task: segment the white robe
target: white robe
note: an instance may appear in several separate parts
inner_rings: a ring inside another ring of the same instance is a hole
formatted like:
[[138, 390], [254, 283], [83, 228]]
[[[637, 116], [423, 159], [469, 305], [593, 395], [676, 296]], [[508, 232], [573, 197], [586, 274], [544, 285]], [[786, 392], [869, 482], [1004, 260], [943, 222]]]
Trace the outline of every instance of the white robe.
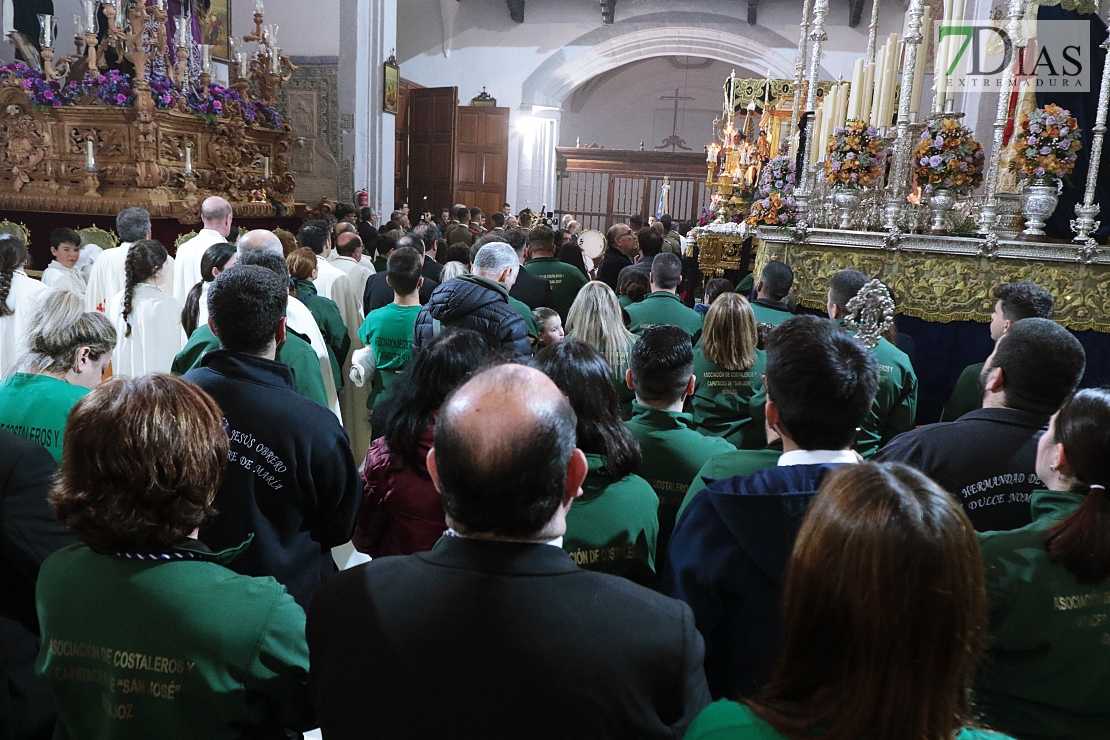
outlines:
[[76, 267], [68, 268], [54, 259], [41, 276], [43, 284], [49, 287], [68, 290], [84, 297], [87, 287], [86, 281]]
[[0, 377], [6, 376], [9, 368], [16, 358], [23, 350], [22, 344], [26, 333], [26, 317], [31, 303], [36, 295], [48, 288], [39, 281], [29, 277], [20, 270], [13, 272], [11, 288], [7, 297], [6, 304], [15, 313], [0, 317]]
[[203, 283], [201, 292], [198, 303], [197, 327], [208, 323], [208, 307], [207, 303], [208, 297], [208, 293], [212, 283], [210, 281]]
[[131, 336], [125, 336], [127, 326], [122, 316], [124, 292], [120, 291], [109, 302], [108, 316], [117, 330], [117, 342], [112, 361], [113, 375], [134, 377], [151, 373], [169, 373], [174, 359], [186, 344], [187, 338], [181, 325], [182, 305], [172, 295], [168, 295], [149, 283], [140, 283], [135, 288], [129, 320], [131, 327]]
[[[86, 293], [86, 310], [106, 312], [113, 297], [124, 289], [126, 282], [126, 257], [132, 243], [124, 242], [118, 247], [104, 251], [95, 262], [89, 278]], [[169, 256], [162, 272], [162, 276], [157, 286], [168, 294], [172, 292], [174, 273], [174, 259]]]
[[[363, 347], [358, 331], [362, 323], [362, 315], [352, 282], [345, 272], [317, 254], [317, 277], [314, 282], [319, 295], [333, 300], [337, 305], [351, 341], [350, 352], [341, 369], [343, 378], [349, 377], [352, 354]], [[370, 442], [370, 430], [366, 419], [365, 406], [369, 390], [357, 388], [353, 382], [345, 382], [338, 395], [344, 426], [348, 433], [356, 459], [365, 452]]]
[[99, 256], [104, 251], [99, 245], [92, 243], [88, 243], [81, 247], [78, 261], [74, 268], [80, 273], [83, 279], [87, 280], [91, 272], [93, 265]]
[[303, 336], [307, 337], [312, 348], [317, 355], [319, 361], [329, 407], [342, 423], [343, 417], [340, 407], [329, 352], [321, 332], [313, 316], [307, 307], [299, 300], [292, 296], [288, 298], [287, 309], [287, 328]]
[[363, 309], [363, 297], [366, 283], [374, 273], [373, 269], [368, 270], [360, 263], [349, 257], [339, 256], [330, 264], [346, 274], [350, 280], [359, 311], [360, 317], [365, 318], [365, 313]]
[[184, 303], [189, 292], [196, 284], [202, 280], [201, 269], [201, 262], [207, 249], [213, 245], [227, 241], [225, 237], [215, 230], [204, 228], [198, 234], [178, 247], [176, 252], [173, 285], [173, 294], [180, 302]]

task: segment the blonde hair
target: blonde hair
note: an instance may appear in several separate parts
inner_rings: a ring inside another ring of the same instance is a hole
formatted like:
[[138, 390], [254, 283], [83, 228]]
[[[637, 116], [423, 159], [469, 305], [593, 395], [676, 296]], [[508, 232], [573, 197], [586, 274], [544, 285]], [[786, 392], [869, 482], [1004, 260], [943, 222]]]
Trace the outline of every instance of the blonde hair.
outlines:
[[591, 281], [582, 287], [569, 310], [565, 328], [566, 335], [585, 342], [603, 356], [615, 373], [622, 373], [628, 366], [631, 344], [637, 339], [624, 325], [620, 305], [616, 295], [607, 284], [597, 281]]
[[754, 313], [748, 301], [738, 293], [722, 293], [713, 302], [705, 318], [701, 343], [703, 353], [706, 359], [731, 371], [747, 370], [755, 364], [758, 335]]
[[75, 293], [61, 289], [47, 289], [39, 294], [30, 305], [26, 320], [27, 332], [23, 340], [23, 352], [13, 364], [10, 373], [22, 372], [33, 373], [63, 373], [73, 368], [79, 351], [83, 347], [89, 347], [91, 359], [95, 360], [112, 351], [116, 346], [117, 334], [110, 320], [102, 312], [85, 312], [83, 299]]

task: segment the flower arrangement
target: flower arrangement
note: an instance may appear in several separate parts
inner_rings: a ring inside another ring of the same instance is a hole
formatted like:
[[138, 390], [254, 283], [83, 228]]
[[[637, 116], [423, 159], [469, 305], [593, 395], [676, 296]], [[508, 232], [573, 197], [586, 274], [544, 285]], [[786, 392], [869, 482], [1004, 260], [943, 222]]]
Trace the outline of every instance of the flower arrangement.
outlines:
[[874, 184], [881, 175], [883, 158], [882, 143], [876, 128], [859, 119], [851, 119], [843, 126], [836, 127], [826, 146], [825, 175], [827, 181], [831, 186], [844, 185], [864, 187]]
[[92, 83], [96, 86], [95, 97], [107, 105], [119, 107], [128, 107], [133, 105], [135, 99], [130, 76], [115, 70], [108, 70], [96, 78], [92, 78]]
[[16, 61], [0, 66], [0, 77], [18, 79], [33, 105], [45, 107], [56, 107], [74, 103], [77, 94], [69, 92], [68, 86], [64, 86], [56, 81], [47, 81], [42, 71], [31, 67], [20, 61]]
[[781, 155], [773, 158], [766, 163], [760, 173], [759, 184], [747, 221], [752, 226], [762, 224], [778, 226], [787, 225], [793, 222], [795, 201], [793, 193], [796, 184], [795, 163], [789, 156]]
[[151, 88], [152, 97], [155, 107], [159, 109], [168, 109], [174, 106], [181, 95], [174, 80], [166, 76], [157, 74], [148, 75], [148, 81]]
[[1076, 119], [1068, 112], [1053, 103], [1020, 116], [1014, 140], [1015, 156], [1010, 166], [1021, 180], [1063, 177], [1069, 175], [1074, 169], [1078, 151], [1082, 148], [1081, 135]]
[[961, 194], [968, 194], [983, 181], [984, 148], [972, 137], [970, 129], [959, 124], [955, 118], [940, 118], [930, 122], [922, 133], [914, 154], [914, 174], [917, 183], [926, 194], [933, 194], [936, 190], [945, 189]]

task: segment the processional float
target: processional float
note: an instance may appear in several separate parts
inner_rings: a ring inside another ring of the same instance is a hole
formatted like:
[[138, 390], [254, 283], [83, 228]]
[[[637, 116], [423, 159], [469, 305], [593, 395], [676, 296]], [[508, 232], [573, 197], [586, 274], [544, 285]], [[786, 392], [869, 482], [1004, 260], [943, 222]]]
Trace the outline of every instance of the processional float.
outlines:
[[74, 16], [76, 54], [56, 57], [57, 17], [41, 14], [38, 48], [14, 31], [12, 36], [26, 61], [0, 66], [0, 210], [111, 215], [128, 206], [143, 206], [156, 218], [177, 218], [186, 223], [198, 220], [201, 201], [214, 193], [229, 199], [238, 218], [259, 218], [293, 214], [295, 181], [288, 162], [293, 136], [275, 108], [280, 90], [296, 68], [277, 45], [277, 25], [266, 25], [261, 0], [256, 0], [253, 32], [231, 41], [230, 86], [214, 84], [212, 46], [195, 44], [189, 11], [173, 19], [176, 34], [170, 35], [170, 15], [163, 0], [85, 0], [84, 14]]
[[[1100, 225], [1096, 191], [1110, 95], [1110, 63], [1104, 66], [1083, 199], [1075, 208], [1072, 244], [1046, 239], [1044, 223], [1055, 211], [1061, 178], [1073, 172], [1082, 136], [1069, 112], [1054, 105], [1013, 109], [1016, 58], [1024, 52], [1025, 1], [1009, 0], [1004, 29], [1015, 48], [1015, 63], [1003, 67], [991, 142], [985, 151], [955, 109], [951, 72], [955, 69], [960, 38], [949, 36], [934, 44], [936, 26], [963, 21], [963, 0], [945, 0], [943, 18], [934, 18], [923, 0], [911, 0], [904, 35], [893, 34], [877, 49], [879, 0], [874, 3], [866, 55], [856, 63], [851, 82], [819, 82], [828, 0], [807, 0], [803, 7], [794, 80], [728, 79], [724, 85], [725, 100], [712, 142], [707, 145], [707, 186], [713, 198], [698, 228], [691, 231], [703, 273], [711, 275], [750, 267], [757, 272], [771, 259], [783, 260], [799, 274], [800, 303], [824, 309], [829, 280], [836, 271], [850, 267], [882, 280], [896, 295], [900, 312], [933, 321], [988, 320], [993, 306], [990, 289], [1001, 282], [1027, 280], [1043, 285], [1057, 297], [1056, 318], [1070, 328], [1110, 330], [1110, 255], [1091, 238]], [[935, 64], [932, 107], [921, 111], [925, 66], [931, 49]], [[757, 101], [763, 106], [756, 129], [747, 124]], [[773, 148], [753, 146], [752, 141], [773, 141]]]

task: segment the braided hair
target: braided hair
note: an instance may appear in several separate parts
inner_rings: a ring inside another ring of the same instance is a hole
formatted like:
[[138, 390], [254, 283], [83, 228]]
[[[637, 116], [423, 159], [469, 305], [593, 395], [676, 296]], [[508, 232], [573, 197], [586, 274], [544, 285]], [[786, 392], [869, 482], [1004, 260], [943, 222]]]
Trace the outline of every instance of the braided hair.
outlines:
[[197, 327], [197, 323], [199, 315], [200, 300], [204, 284], [211, 282], [214, 278], [213, 271], [223, 272], [227, 264], [236, 253], [236, 249], [231, 243], [216, 243], [208, 248], [202, 257], [200, 268], [202, 279], [192, 287], [186, 298], [182, 313], [182, 324], [187, 336], [191, 336]]
[[134, 243], [128, 251], [125, 264], [126, 283], [125, 284], [122, 316], [126, 325], [125, 337], [130, 337], [132, 329], [129, 319], [132, 311], [132, 303], [136, 286], [148, 280], [155, 275], [168, 259], [168, 255], [164, 246], [156, 240], [141, 240]]
[[14, 272], [23, 266], [28, 257], [27, 247], [21, 239], [15, 235], [3, 234], [0, 237], [0, 317], [12, 315], [15, 311], [7, 306], [7, 300], [10, 293]]

